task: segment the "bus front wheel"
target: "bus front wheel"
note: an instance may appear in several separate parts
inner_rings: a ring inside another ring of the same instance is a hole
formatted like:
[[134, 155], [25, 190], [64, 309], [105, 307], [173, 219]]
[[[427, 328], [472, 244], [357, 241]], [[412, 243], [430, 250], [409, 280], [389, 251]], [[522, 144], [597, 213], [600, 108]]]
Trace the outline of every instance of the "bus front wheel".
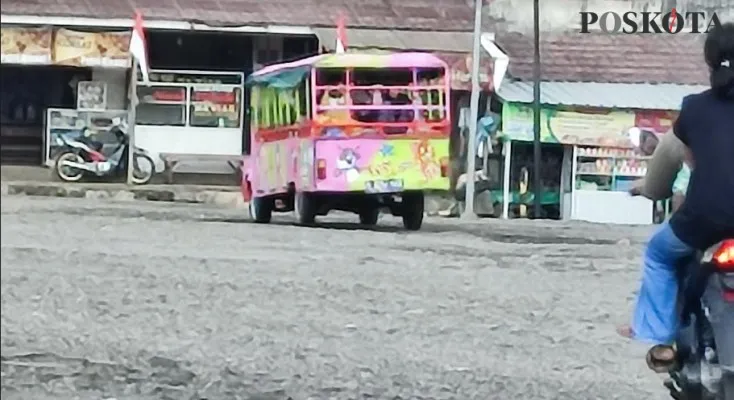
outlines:
[[402, 195], [401, 213], [403, 224], [406, 229], [415, 231], [420, 229], [422, 225], [424, 214], [424, 196], [422, 192], [409, 192]]

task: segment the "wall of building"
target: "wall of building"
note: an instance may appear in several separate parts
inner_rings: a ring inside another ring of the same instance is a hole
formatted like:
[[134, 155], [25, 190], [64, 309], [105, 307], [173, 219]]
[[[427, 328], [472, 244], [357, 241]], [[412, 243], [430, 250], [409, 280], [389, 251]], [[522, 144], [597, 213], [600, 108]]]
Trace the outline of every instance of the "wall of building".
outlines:
[[102, 81], [107, 83], [107, 109], [114, 110], [123, 110], [127, 109], [127, 78], [129, 71], [125, 69], [92, 69], [92, 79], [95, 81]]
[[[545, 32], [557, 32], [578, 30], [580, 26], [580, 19], [579, 12], [586, 11], [601, 13], [608, 11], [613, 11], [621, 13], [629, 11], [655, 11], [668, 12], [674, 7], [680, 12], [699, 11], [710, 13], [716, 12], [722, 21], [734, 21], [734, 0], [540, 0], [541, 30]], [[533, 0], [491, 0], [487, 11], [490, 16], [504, 21], [503, 28], [514, 32], [531, 33], [533, 28]]]

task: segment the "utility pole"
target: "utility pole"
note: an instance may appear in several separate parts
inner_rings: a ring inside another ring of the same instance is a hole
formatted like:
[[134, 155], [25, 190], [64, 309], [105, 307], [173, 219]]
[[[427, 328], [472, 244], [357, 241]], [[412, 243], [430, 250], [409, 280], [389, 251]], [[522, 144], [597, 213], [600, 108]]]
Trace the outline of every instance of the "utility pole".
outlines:
[[[534, 0], [533, 10], [534, 26], [534, 53], [533, 72], [534, 86], [533, 93], [534, 97], [533, 106], [533, 126], [534, 130], [533, 153], [534, 166], [533, 170], [534, 202], [534, 218], [537, 219], [541, 218], [541, 202], [542, 198], [541, 175], [541, 81], [540, 50], [540, 29], [539, 0]], [[508, 157], [511, 155], [504, 155]]]
[[482, 4], [483, 0], [475, 0], [475, 10], [472, 57], [471, 86], [469, 129], [468, 148], [466, 152], [467, 159], [466, 182], [465, 210], [461, 217], [464, 219], [476, 219], [476, 214], [474, 209], [475, 197], [476, 154], [477, 129], [479, 100], [480, 93], [479, 82], [480, 51], [480, 47], [482, 24]]

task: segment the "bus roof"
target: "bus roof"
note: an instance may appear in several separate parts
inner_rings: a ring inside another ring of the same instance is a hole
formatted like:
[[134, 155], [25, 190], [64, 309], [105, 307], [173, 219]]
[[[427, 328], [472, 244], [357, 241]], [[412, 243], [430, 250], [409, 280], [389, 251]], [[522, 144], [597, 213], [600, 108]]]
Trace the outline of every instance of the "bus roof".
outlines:
[[447, 67], [446, 63], [433, 54], [417, 52], [405, 52], [401, 53], [372, 54], [358, 53], [322, 54], [291, 62], [272, 65], [263, 68], [248, 76], [248, 85], [260, 84], [276, 87], [290, 87], [299, 83], [312, 68], [369, 68], [373, 69], [394, 68], [443, 68]]

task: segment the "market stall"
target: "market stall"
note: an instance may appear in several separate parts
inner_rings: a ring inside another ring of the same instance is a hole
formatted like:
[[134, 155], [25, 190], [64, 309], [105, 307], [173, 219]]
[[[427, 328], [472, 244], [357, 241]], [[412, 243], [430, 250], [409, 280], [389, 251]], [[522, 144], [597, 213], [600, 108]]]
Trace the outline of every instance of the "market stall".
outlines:
[[[541, 140], [544, 146], [552, 144], [564, 146], [560, 161], [555, 157], [544, 157], [541, 168], [543, 185], [541, 204], [547, 205], [557, 205], [560, 209], [561, 218], [606, 223], [635, 224], [648, 224], [653, 222], [653, 204], [650, 200], [628, 196], [627, 192], [632, 182], [643, 176], [646, 170], [646, 159], [635, 154], [631, 143], [625, 134], [628, 129], [638, 124], [639, 119], [635, 111], [582, 108], [543, 107], [541, 114]], [[518, 168], [513, 157], [513, 143], [533, 141], [533, 114], [531, 105], [505, 102], [503, 109], [503, 124], [504, 152], [511, 157], [505, 157], [504, 184], [502, 198], [504, 218], [508, 216], [510, 208], [514, 206], [527, 207], [533, 204], [532, 179], [528, 179], [528, 172], [532, 172], [532, 164], [519, 166], [526, 174], [513, 178], [510, 171]], [[559, 180], [552, 179], [560, 173]]]
[[53, 49], [47, 68], [57, 72], [58, 82], [46, 81], [46, 101], [37, 111], [43, 121], [41, 155], [41, 165], [50, 166], [56, 153], [59, 135], [72, 138], [84, 136], [107, 145], [113, 145], [113, 139], [105, 135], [115, 117], [125, 119], [128, 114], [125, 110], [127, 102], [126, 82], [130, 64], [128, 50], [130, 31], [78, 31], [59, 27], [53, 32], [51, 45]]
[[571, 219], [583, 220], [592, 222], [630, 224], [650, 224], [653, 220], [653, 210], [651, 201], [641, 197], [630, 197], [628, 191], [633, 183], [645, 175], [647, 157], [638, 156], [631, 148], [615, 147], [581, 146], [573, 146], [573, 162], [571, 184], [572, 191], [571, 208]]
[[154, 70], [150, 71], [150, 84], [139, 81], [137, 88], [138, 102], [136, 118], [136, 144], [150, 151], [163, 154], [182, 154], [220, 156], [240, 156], [244, 148], [243, 118], [244, 112], [244, 74], [240, 73], [193, 71]]
[[1, 104], [3, 161], [39, 164], [48, 164], [49, 145], [47, 112], [49, 108], [75, 110], [80, 92], [89, 96], [82, 105], [96, 110], [113, 109], [125, 109], [127, 100], [126, 91], [127, 74], [130, 66], [128, 47], [130, 35], [129, 31], [106, 32], [102, 31], [78, 31], [64, 28], [15, 26], [3, 25], [1, 29], [2, 37], [2, 100]]

